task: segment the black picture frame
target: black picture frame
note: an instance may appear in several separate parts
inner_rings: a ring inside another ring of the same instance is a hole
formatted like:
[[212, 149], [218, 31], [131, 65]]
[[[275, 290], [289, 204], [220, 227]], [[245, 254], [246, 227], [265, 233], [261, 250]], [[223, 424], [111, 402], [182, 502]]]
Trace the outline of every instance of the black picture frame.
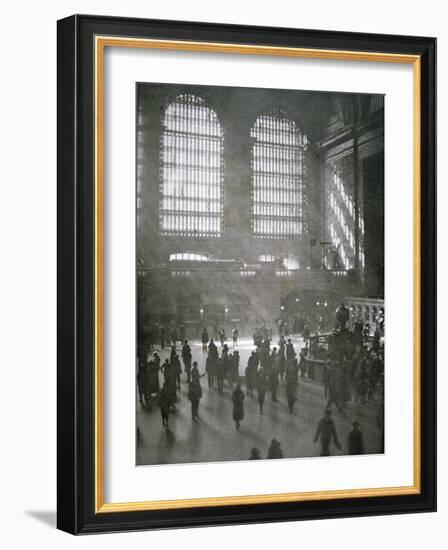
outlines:
[[[300, 520], [436, 511], [436, 168], [436, 38], [261, 27], [78, 15], [58, 21], [58, 87], [57, 91], [58, 139], [58, 273], [58, 385], [57, 414], [58, 418], [57, 527], [72, 534]], [[420, 175], [421, 257], [421, 314], [420, 318], [421, 350], [421, 406], [420, 426], [421, 490], [418, 494], [240, 505], [95, 513], [95, 428], [94, 325], [95, 199], [94, 40], [97, 35], [195, 41], [364, 52], [377, 52], [419, 56], [421, 61], [421, 171]]]

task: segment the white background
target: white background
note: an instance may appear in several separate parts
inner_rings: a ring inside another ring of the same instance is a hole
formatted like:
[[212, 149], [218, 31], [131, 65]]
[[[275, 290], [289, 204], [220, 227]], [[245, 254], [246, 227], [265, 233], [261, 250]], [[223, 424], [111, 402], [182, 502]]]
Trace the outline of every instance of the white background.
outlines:
[[[402, 273], [411, 274], [413, 265], [413, 172], [413, 72], [410, 64], [371, 63], [251, 56], [113, 48], [106, 52], [105, 75], [106, 146], [105, 151], [105, 226], [106, 246], [105, 291], [105, 435], [105, 502], [119, 502], [245, 495], [396, 486], [413, 485], [413, 443], [412, 439], [413, 397], [413, 322], [413, 278]], [[302, 458], [283, 461], [281, 471], [273, 461], [211, 463], [201, 464], [199, 477], [197, 465], [161, 465], [157, 467], [135, 467], [135, 400], [130, 398], [135, 392], [135, 370], [123, 367], [133, 365], [135, 354], [135, 248], [129, 245], [135, 241], [135, 83], [147, 81], [246, 86], [335, 91], [347, 91], [385, 94], [385, 222], [386, 238], [385, 261], [386, 344], [385, 455], [330, 459]], [[400, 398], [399, 415], [393, 399]], [[400, 255], [396, 254], [397, 242], [400, 247]], [[397, 204], [402, 212], [396, 216]]]
[[[217, 528], [76, 538], [54, 531], [56, 450], [55, 446], [56, 270], [56, 181], [56, 19], [75, 13], [87, 13], [341, 30], [439, 36], [439, 151], [444, 152], [448, 149], [446, 99], [448, 95], [448, 34], [442, 2], [436, 0], [397, 2], [378, 0], [369, 4], [346, 0], [313, 2], [278, 1], [264, 6], [258, 1], [229, 0], [225, 2], [166, 0], [162, 3], [103, 1], [84, 2], [16, 2], [3, 8], [1, 41], [2, 77], [0, 109], [1, 148], [0, 179], [2, 192], [0, 204], [1, 265], [0, 278], [1, 389], [0, 542], [6, 548], [25, 548], [32, 546], [51, 548], [82, 547], [137, 548], [143, 545], [170, 548], [176, 546], [183, 549], [202, 547], [227, 548], [255, 545], [259, 548], [269, 548], [280, 543], [314, 548], [375, 549], [399, 545], [408, 549], [446, 547], [446, 522], [448, 518], [447, 475], [448, 444], [445, 436], [448, 411], [446, 399], [439, 404], [439, 446], [439, 513], [428, 514]], [[447, 265], [444, 253], [448, 219], [442, 214], [439, 221], [440, 281], [447, 280]], [[447, 167], [441, 154], [439, 173], [439, 205], [447, 205]], [[439, 312], [448, 305], [446, 284], [439, 289]], [[439, 388], [448, 387], [448, 376], [442, 359], [439, 380]], [[447, 327], [440, 314], [439, 334], [441, 343]]]

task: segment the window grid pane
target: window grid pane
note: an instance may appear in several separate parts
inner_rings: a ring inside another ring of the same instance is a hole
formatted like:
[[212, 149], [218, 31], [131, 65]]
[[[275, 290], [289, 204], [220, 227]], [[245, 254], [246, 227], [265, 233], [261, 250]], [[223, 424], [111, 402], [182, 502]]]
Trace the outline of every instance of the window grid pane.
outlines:
[[163, 122], [163, 131], [161, 143], [161, 183], [160, 228], [163, 235], [207, 237], [221, 236], [222, 226], [222, 129], [216, 113], [206, 105], [202, 99], [190, 94], [179, 95], [166, 109]]
[[257, 237], [280, 238], [293, 238], [302, 234], [306, 229], [305, 209], [307, 168], [306, 163], [306, 153], [307, 139], [296, 126], [294, 122], [290, 120], [280, 110], [275, 110], [268, 114], [259, 116], [251, 132], [253, 142], [251, 159], [252, 171], [252, 207], [251, 218], [253, 234]]

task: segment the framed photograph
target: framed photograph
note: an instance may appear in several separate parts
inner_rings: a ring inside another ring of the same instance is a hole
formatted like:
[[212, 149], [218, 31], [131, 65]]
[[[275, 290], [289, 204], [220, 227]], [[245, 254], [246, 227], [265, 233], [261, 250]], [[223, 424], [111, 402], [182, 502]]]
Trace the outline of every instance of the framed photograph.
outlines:
[[436, 508], [436, 383], [435, 111], [436, 39], [429, 38], [75, 15], [58, 22], [58, 528], [74, 534], [432, 511]]

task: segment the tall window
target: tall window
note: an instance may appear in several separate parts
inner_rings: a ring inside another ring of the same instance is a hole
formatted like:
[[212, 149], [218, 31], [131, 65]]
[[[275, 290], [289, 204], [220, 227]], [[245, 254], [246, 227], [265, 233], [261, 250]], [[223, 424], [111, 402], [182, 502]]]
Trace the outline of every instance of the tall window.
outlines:
[[222, 217], [222, 147], [223, 135], [221, 125], [215, 112], [199, 97], [189, 94], [184, 94], [177, 97], [166, 109], [163, 121], [163, 131], [161, 147], [161, 190], [160, 223], [161, 233], [165, 235], [200, 236], [212, 237], [221, 235]]
[[293, 238], [302, 234], [305, 230], [305, 191], [307, 171], [306, 166], [306, 158], [307, 138], [293, 122], [281, 110], [274, 110], [269, 113], [258, 117], [251, 131], [251, 136], [253, 140], [252, 153], [252, 229], [255, 237], [280, 238]]

